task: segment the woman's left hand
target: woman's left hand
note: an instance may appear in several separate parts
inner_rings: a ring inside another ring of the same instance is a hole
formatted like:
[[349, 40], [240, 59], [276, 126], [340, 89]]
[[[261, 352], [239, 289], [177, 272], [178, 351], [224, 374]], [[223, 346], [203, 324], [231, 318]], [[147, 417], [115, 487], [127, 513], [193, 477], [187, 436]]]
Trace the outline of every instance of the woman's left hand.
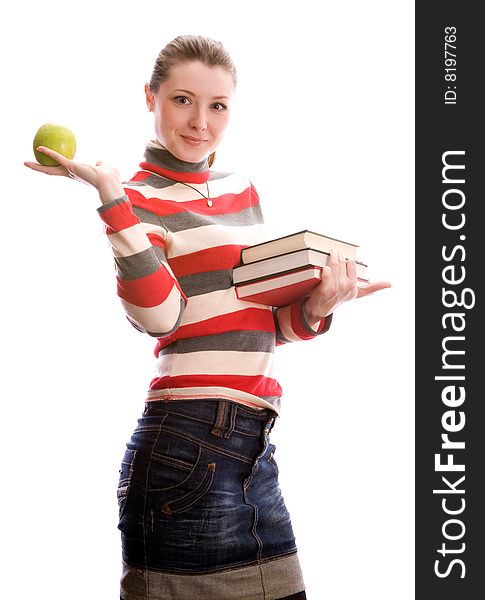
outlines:
[[385, 281], [373, 282], [364, 282], [357, 279], [355, 260], [345, 260], [343, 253], [332, 250], [327, 265], [322, 268], [322, 281], [314, 290], [306, 302], [305, 309], [308, 322], [312, 326], [323, 318], [331, 314], [341, 304], [352, 299], [364, 297], [382, 289], [391, 287], [390, 283]]
[[26, 161], [23, 164], [33, 170], [53, 176], [61, 176], [70, 178], [81, 182], [96, 188], [103, 203], [107, 203], [120, 197], [125, 193], [120, 181], [119, 171], [114, 167], [104, 164], [103, 161], [97, 161], [95, 165], [84, 163], [70, 159], [55, 151], [44, 146], [40, 146], [36, 149], [50, 157], [59, 163], [58, 166], [46, 166], [36, 162]]

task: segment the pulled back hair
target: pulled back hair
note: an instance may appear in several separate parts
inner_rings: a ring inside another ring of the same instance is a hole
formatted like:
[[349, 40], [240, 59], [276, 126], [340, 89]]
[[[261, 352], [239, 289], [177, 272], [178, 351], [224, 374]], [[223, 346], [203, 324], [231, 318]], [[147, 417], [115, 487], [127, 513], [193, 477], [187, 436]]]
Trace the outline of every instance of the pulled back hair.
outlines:
[[[168, 78], [172, 67], [183, 62], [198, 61], [207, 66], [211, 67], [219, 66], [227, 70], [232, 76], [235, 88], [237, 83], [237, 75], [235, 66], [228, 52], [221, 42], [208, 37], [197, 35], [180, 35], [167, 44], [160, 52], [156, 60], [149, 84], [150, 90], [154, 94], [158, 91], [160, 84]], [[208, 158], [209, 167], [215, 160], [215, 151]]]
[[162, 49], [157, 57], [149, 84], [152, 93], [157, 93], [160, 84], [168, 78], [172, 67], [177, 64], [192, 61], [199, 61], [207, 66], [219, 66], [224, 68], [232, 75], [235, 87], [237, 83], [236, 68], [228, 52], [225, 48], [222, 43], [211, 38], [199, 35], [182, 35], [175, 38]]

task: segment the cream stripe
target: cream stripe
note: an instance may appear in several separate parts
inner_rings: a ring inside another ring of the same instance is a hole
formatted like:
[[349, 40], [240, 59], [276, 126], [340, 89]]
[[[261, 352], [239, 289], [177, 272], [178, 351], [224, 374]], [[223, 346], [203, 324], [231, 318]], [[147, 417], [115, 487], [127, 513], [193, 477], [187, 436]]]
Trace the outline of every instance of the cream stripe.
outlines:
[[150, 233], [156, 235], [162, 239], [160, 240], [165, 240], [168, 234], [167, 230], [164, 227], [149, 223], [142, 222], [141, 224], [146, 234]]
[[121, 299], [121, 301], [127, 315], [144, 329], [149, 332], [154, 333], [165, 333], [170, 332], [178, 320], [180, 312], [180, 291], [174, 286], [167, 298], [160, 305], [153, 307], [139, 307]]
[[180, 600], [216, 600], [274, 600], [299, 593], [305, 589], [300, 566], [296, 553], [286, 557], [269, 560], [261, 564], [238, 568], [233, 568], [203, 575], [198, 574], [179, 575], [134, 568], [124, 563], [121, 581], [122, 597], [126, 600], [139, 600], [146, 597], [146, 590], [150, 590], [149, 600], [166, 600], [170, 598]]
[[301, 339], [293, 330], [291, 326], [291, 306], [286, 306], [279, 309], [277, 313], [278, 322], [280, 326], [281, 331], [284, 337], [290, 341], [300, 341]]
[[189, 229], [171, 234], [172, 240], [169, 251], [168, 256], [173, 257], [226, 244], [233, 245], [252, 245], [264, 241], [266, 238], [264, 224], [258, 224], [247, 226], [232, 226], [216, 224], [198, 227], [195, 234], [194, 229]]
[[156, 366], [156, 376], [178, 376], [203, 373], [209, 375], [246, 375], [253, 376], [262, 375], [270, 378], [272, 371], [272, 353], [228, 351], [217, 350], [175, 354], [171, 353], [159, 355]]
[[320, 320], [314, 324], [315, 325], [310, 326], [312, 330], [316, 333], [318, 333], [319, 328], [321, 324], [324, 319], [322, 319]]
[[153, 401], [164, 399], [168, 400], [211, 399], [225, 399], [235, 401], [251, 407], [264, 408], [269, 408], [277, 412], [277, 407], [261, 398], [252, 394], [233, 388], [228, 388], [221, 386], [206, 386], [202, 387], [168, 388], [157, 390], [148, 390], [146, 400]]
[[224, 290], [218, 290], [205, 294], [190, 297], [183, 318], [182, 325], [190, 324], [231, 313], [250, 307], [258, 308], [261, 310], [267, 310], [272, 311], [270, 307], [257, 303], [240, 300], [236, 297], [234, 287]]
[[107, 236], [112, 248], [114, 256], [119, 257], [124, 257], [132, 255], [145, 250], [151, 246], [150, 240], [147, 237], [144, 228], [141, 224], [138, 223], [119, 232], [111, 234]]
[[225, 177], [208, 181], [209, 185], [210, 195], [213, 197], [221, 196], [225, 194], [238, 194], [250, 187], [250, 182], [247, 177], [237, 173], [235, 173]]

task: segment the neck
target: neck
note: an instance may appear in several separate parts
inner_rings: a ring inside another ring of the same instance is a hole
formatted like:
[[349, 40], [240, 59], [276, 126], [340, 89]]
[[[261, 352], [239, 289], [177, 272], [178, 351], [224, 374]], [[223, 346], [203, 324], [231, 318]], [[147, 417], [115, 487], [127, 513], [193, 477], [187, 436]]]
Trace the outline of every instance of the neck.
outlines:
[[207, 157], [198, 163], [193, 163], [180, 160], [172, 154], [158, 142], [153, 141], [147, 144], [144, 155], [145, 161], [141, 162], [140, 166], [143, 170], [147, 170], [172, 180], [180, 182], [195, 183], [206, 183], [210, 176], [210, 171]]

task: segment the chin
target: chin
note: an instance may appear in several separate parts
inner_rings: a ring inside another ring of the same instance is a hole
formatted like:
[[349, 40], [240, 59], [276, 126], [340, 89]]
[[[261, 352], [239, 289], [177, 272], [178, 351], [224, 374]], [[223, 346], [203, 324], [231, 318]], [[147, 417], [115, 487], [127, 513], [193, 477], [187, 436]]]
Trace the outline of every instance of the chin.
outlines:
[[200, 162], [209, 156], [212, 150], [192, 149], [183, 149], [178, 148], [171, 152], [179, 159], [186, 162], [190, 162], [195, 163]]
[[206, 143], [201, 146], [192, 146], [179, 139], [172, 139], [170, 144], [166, 139], [164, 144], [165, 148], [180, 160], [187, 162], [195, 163], [200, 162], [209, 156], [212, 151], [213, 144]]

